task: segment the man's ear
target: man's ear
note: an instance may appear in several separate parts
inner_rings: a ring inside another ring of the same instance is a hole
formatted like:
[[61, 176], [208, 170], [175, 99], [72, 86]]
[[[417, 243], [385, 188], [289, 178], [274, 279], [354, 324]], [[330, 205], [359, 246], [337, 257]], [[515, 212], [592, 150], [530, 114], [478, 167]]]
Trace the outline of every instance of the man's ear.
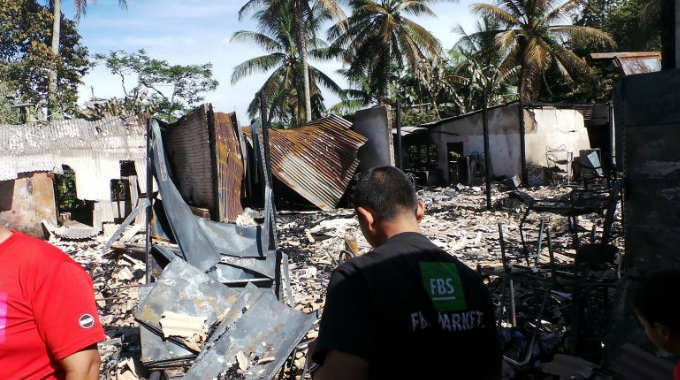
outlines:
[[375, 223], [375, 219], [374, 215], [370, 210], [370, 208], [360, 207], [359, 206], [356, 210], [358, 218], [360, 219], [360, 223], [361, 221], [369, 231], [373, 231], [375, 229], [374, 225]]
[[668, 326], [658, 322], [655, 322], [654, 327], [658, 332], [660, 334], [664, 341], [668, 341], [673, 338], [672, 328], [671, 330]]
[[424, 215], [425, 209], [425, 205], [423, 201], [422, 200], [418, 200], [417, 204], [416, 217], [417, 222], [420, 223]]

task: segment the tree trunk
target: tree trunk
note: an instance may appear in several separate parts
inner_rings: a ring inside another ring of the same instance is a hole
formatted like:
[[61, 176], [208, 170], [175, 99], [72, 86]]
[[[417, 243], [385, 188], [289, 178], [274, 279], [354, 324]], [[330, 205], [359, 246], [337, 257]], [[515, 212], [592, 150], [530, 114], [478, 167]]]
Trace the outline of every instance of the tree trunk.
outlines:
[[[53, 120], [58, 113], [56, 96], [57, 92], [57, 80], [58, 80], [56, 63], [49, 73], [48, 86], [48, 116]], [[60, 0], [54, 0], [53, 5], [53, 21], [52, 34], [51, 49], [55, 57], [59, 57], [60, 24], [61, 19]]]
[[299, 0], [293, 2], [296, 27], [296, 36], [300, 57], [302, 62], [302, 66], [304, 87], [305, 115], [307, 124], [311, 121], [311, 98], [310, 81], [306, 41], [307, 36], [301, 8], [299, 5]]
[[392, 45], [390, 40], [388, 44], [387, 55], [387, 61], [386, 65], [387, 67], [386, 72], [385, 89], [383, 94], [388, 100], [389, 103], [393, 100], [392, 97], [391, 87], [392, 82], [391, 69], [391, 61]]

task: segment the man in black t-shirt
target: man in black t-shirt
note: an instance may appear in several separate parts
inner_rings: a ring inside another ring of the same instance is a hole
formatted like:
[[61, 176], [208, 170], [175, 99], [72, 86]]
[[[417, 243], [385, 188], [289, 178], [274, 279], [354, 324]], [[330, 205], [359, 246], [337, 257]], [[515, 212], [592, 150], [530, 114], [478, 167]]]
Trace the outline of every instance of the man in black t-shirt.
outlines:
[[502, 358], [494, 320], [493, 306], [488, 292], [478, 274], [436, 246], [421, 234], [419, 227], [424, 211], [424, 203], [418, 200], [413, 185], [404, 173], [393, 167], [379, 167], [368, 172], [359, 182], [354, 193], [356, 211], [363, 234], [375, 250], [345, 263], [333, 272], [329, 285], [318, 338], [310, 347], [313, 380], [422, 379], [500, 380]]

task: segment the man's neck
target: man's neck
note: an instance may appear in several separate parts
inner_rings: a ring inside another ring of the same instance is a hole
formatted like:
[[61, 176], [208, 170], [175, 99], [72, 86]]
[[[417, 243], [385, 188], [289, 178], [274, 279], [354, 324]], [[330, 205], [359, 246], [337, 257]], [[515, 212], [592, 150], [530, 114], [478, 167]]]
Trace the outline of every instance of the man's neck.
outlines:
[[9, 238], [12, 234], [12, 232], [11, 231], [4, 228], [0, 228], [0, 244], [1, 244]]
[[402, 233], [411, 232], [418, 233], [422, 233], [418, 223], [414, 219], [413, 221], [407, 220], [409, 221], [382, 221], [380, 225], [381, 237], [382, 245], [386, 242], [391, 238]]

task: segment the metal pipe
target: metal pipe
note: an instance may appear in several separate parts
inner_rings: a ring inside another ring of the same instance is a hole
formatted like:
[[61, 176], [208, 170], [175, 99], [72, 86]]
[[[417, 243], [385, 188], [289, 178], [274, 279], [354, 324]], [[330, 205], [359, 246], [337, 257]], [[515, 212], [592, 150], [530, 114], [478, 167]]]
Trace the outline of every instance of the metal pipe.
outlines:
[[272, 187], [271, 167], [270, 158], [269, 139], [268, 124], [265, 103], [266, 100], [263, 93], [260, 93], [260, 107], [261, 117], [262, 141], [264, 153], [264, 157], [263, 157], [266, 169], [264, 173], [268, 181], [267, 185]]
[[558, 283], [557, 282], [556, 271], [556, 265], [555, 261], [553, 248], [551, 234], [550, 229], [550, 225], [546, 230], [548, 249], [549, 253], [550, 265], [550, 270], [552, 279], [554, 284]]
[[502, 261], [504, 272], [504, 277], [503, 300], [504, 298], [504, 294], [506, 279], [510, 289], [510, 318], [512, 326], [515, 327], [516, 325], [516, 312], [514, 290], [514, 281], [512, 277], [511, 269], [507, 262], [507, 259], [505, 251], [505, 246], [503, 230], [503, 223], [498, 223], [500, 245], [501, 251]]
[[520, 362], [517, 361], [504, 355], [504, 360], [516, 366], [524, 366], [528, 364], [531, 359], [535, 342], [542, 323], [541, 323], [543, 314], [546, 308], [548, 298], [552, 291], [552, 286], [549, 286], [544, 295], [539, 313], [536, 319], [536, 326], [532, 334], [532, 337], [529, 344], [527, 348], [527, 352], [525, 358]]
[[511, 311], [510, 309], [511, 317], [511, 323], [512, 327], [517, 327], [516, 310], [516, 305], [514, 289], [514, 281], [511, 277], [509, 280], [510, 296], [510, 305]]
[[397, 137], [397, 155], [396, 153], [397, 167], [403, 170], [402, 147], [402, 140], [401, 129], [402, 125], [401, 116], [401, 106], [399, 100], [396, 100], [396, 115]]
[[[151, 254], [150, 256], [151, 240], [150, 227], [152, 216], [152, 203], [153, 183], [151, 149], [151, 121], [150, 117], [147, 121], [146, 138], [146, 159], [147, 163], [146, 176], [146, 199], [148, 203], [146, 210], [145, 231], [145, 282], [149, 285], [151, 277]], [[156, 138], [160, 138], [158, 135]]]
[[[544, 218], [540, 218], [540, 225], [538, 237], [538, 241], [536, 254], [534, 256], [535, 264], [534, 262], [534, 267], [537, 267], [539, 263], [542, 251], [542, 245], [545, 222]], [[527, 264], [529, 265], [528, 261]]]
[[488, 116], [487, 93], [487, 89], [485, 84], [483, 87], [483, 124], [484, 144], [485, 166], [486, 197], [487, 208], [490, 209], [492, 208], [491, 201], [491, 172], [489, 139]]
[[614, 170], [616, 170], [616, 139], [615, 122], [616, 124], [614, 110], [612, 102], [611, 101], [607, 103], [608, 107], [609, 131], [609, 155], [608, 159], [609, 163]]
[[528, 185], [528, 178], [526, 158], [526, 143], [525, 128], [524, 111], [524, 106], [520, 95], [518, 105], [519, 122], [520, 132], [519, 130], [520, 142], [520, 148], [521, 170], [522, 185]]

